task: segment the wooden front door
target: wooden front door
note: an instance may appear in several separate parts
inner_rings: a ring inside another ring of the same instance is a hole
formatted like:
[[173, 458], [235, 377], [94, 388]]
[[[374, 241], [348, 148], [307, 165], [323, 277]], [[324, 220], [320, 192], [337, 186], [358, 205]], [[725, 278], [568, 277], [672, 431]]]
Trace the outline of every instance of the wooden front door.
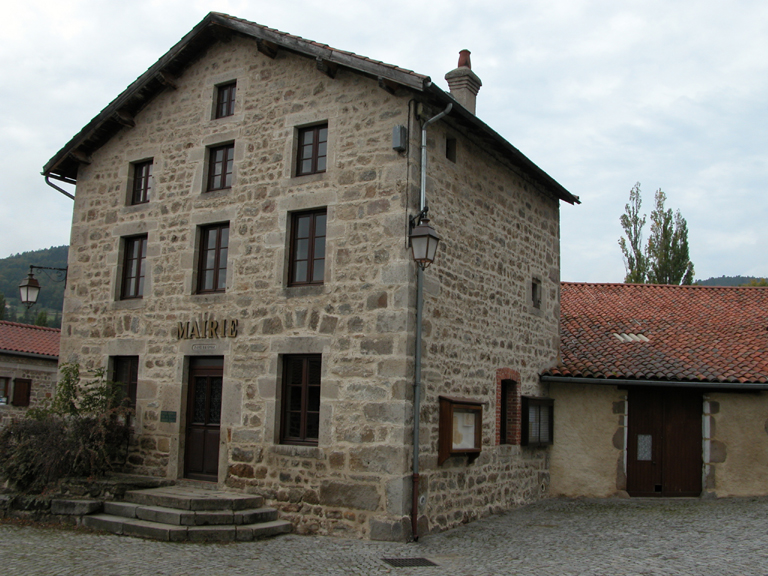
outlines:
[[223, 370], [223, 357], [201, 357], [190, 359], [186, 425], [185, 466], [185, 477], [199, 480], [218, 481], [218, 470]]
[[702, 489], [702, 396], [700, 392], [682, 388], [632, 388], [629, 392], [629, 415], [627, 479], [627, 491], [632, 496], [699, 496]]

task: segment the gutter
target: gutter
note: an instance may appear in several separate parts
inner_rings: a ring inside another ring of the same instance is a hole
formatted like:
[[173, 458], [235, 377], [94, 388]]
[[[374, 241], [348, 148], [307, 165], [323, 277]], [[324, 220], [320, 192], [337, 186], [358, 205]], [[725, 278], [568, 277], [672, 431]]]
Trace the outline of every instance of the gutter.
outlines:
[[540, 381], [550, 383], [594, 384], [596, 385], [619, 386], [673, 387], [751, 391], [763, 391], [768, 390], [768, 383], [713, 382], [680, 381], [664, 380], [655, 380], [587, 378], [556, 376], [544, 375], [540, 377]]
[[0, 349], [0, 354], [5, 355], [31, 358], [42, 359], [53, 361], [58, 361], [58, 356], [54, 356], [41, 354], [18, 351]]
[[72, 179], [64, 177], [60, 177], [45, 173], [40, 173], [45, 176], [45, 180], [46, 184], [58, 191], [62, 194], [75, 201], [75, 196], [68, 192], [51, 182], [50, 182], [49, 178], [53, 178], [66, 183], [76, 185], [76, 181]]

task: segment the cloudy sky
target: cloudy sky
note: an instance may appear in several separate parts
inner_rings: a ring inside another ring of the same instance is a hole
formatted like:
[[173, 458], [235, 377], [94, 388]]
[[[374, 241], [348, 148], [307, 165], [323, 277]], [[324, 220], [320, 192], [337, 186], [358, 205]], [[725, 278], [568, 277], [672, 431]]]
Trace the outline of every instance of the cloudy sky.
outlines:
[[610, 1], [604, 0], [443, 0], [437, 3], [420, 0], [247, 0], [133, 0], [129, 3], [100, 0], [27, 0], [23, 3], [0, 0], [4, 13], [14, 17], [1, 19], [0, 156], [5, 177], [0, 185], [0, 256], [68, 243], [72, 201], [45, 185], [40, 173], [45, 162], [104, 107], [210, 11], [223, 12], [426, 74], [447, 91], [443, 75], [456, 66], [459, 49], [471, 49], [473, 69], [483, 80], [476, 114], [583, 201], [579, 206], [561, 205], [563, 281], [622, 282], [625, 270], [617, 242], [622, 233], [619, 220], [634, 182], [642, 182], [644, 211], [651, 212], [654, 191], [661, 187], [668, 195], [667, 207], [679, 208], [688, 222], [691, 256], [698, 278], [725, 275], [768, 276], [765, 245], [768, 216], [768, 2], [745, 0]]

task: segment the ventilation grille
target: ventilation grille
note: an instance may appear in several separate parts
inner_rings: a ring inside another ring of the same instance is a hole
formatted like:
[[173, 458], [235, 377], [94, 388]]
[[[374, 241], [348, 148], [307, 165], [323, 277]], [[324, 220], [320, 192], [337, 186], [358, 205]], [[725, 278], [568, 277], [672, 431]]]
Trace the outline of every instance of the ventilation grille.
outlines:
[[439, 565], [425, 558], [384, 558], [383, 561], [394, 567], [412, 567], [433, 566], [437, 566]]
[[645, 335], [639, 334], [614, 333], [613, 336], [623, 343], [626, 342], [648, 342], [650, 341]]

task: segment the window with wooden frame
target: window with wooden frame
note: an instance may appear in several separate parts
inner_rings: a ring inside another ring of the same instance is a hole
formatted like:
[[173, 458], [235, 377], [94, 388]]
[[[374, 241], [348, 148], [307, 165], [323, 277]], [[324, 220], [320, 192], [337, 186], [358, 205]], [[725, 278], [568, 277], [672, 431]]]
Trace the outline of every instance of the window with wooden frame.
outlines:
[[229, 234], [229, 223], [201, 227], [197, 293], [209, 293], [224, 292], [226, 287], [227, 265]]
[[0, 377], [0, 404], [8, 404], [8, 397], [10, 390], [10, 378], [4, 377]]
[[139, 356], [116, 356], [112, 358], [112, 376], [111, 380], [122, 385], [125, 395], [129, 400], [132, 407], [136, 406], [137, 392], [138, 372]]
[[539, 309], [541, 308], [542, 291], [541, 280], [534, 277], [531, 282], [531, 302], [533, 307]]
[[209, 153], [208, 177], [207, 188], [207, 192], [231, 188], [232, 184], [234, 157], [234, 143], [224, 145], [210, 148]]
[[236, 91], [236, 82], [231, 82], [217, 87], [217, 101], [215, 115], [216, 119], [234, 115]]
[[153, 170], [153, 160], [150, 160], [133, 164], [133, 182], [131, 200], [131, 204], [135, 205], [149, 202], [152, 188], [153, 180], [152, 172]]
[[147, 235], [126, 238], [125, 241], [122, 274], [121, 300], [143, 298], [146, 262], [147, 240]]
[[322, 363], [321, 355], [287, 355], [283, 357], [282, 413], [281, 428], [281, 444], [291, 444], [317, 445], [319, 436], [320, 402], [321, 373]]
[[296, 176], [301, 176], [326, 172], [327, 155], [328, 123], [299, 129], [298, 134], [298, 146]]
[[291, 224], [290, 264], [289, 286], [320, 284], [324, 282], [327, 213], [326, 208], [309, 212], [293, 213]]
[[30, 405], [31, 387], [31, 380], [27, 379], [22, 379], [16, 378], [14, 381], [13, 397], [12, 404], [18, 407], [27, 407]]
[[523, 420], [522, 433], [522, 445], [534, 447], [551, 445], [553, 442], [553, 408], [554, 400], [547, 398], [537, 398], [522, 396], [522, 416]]

